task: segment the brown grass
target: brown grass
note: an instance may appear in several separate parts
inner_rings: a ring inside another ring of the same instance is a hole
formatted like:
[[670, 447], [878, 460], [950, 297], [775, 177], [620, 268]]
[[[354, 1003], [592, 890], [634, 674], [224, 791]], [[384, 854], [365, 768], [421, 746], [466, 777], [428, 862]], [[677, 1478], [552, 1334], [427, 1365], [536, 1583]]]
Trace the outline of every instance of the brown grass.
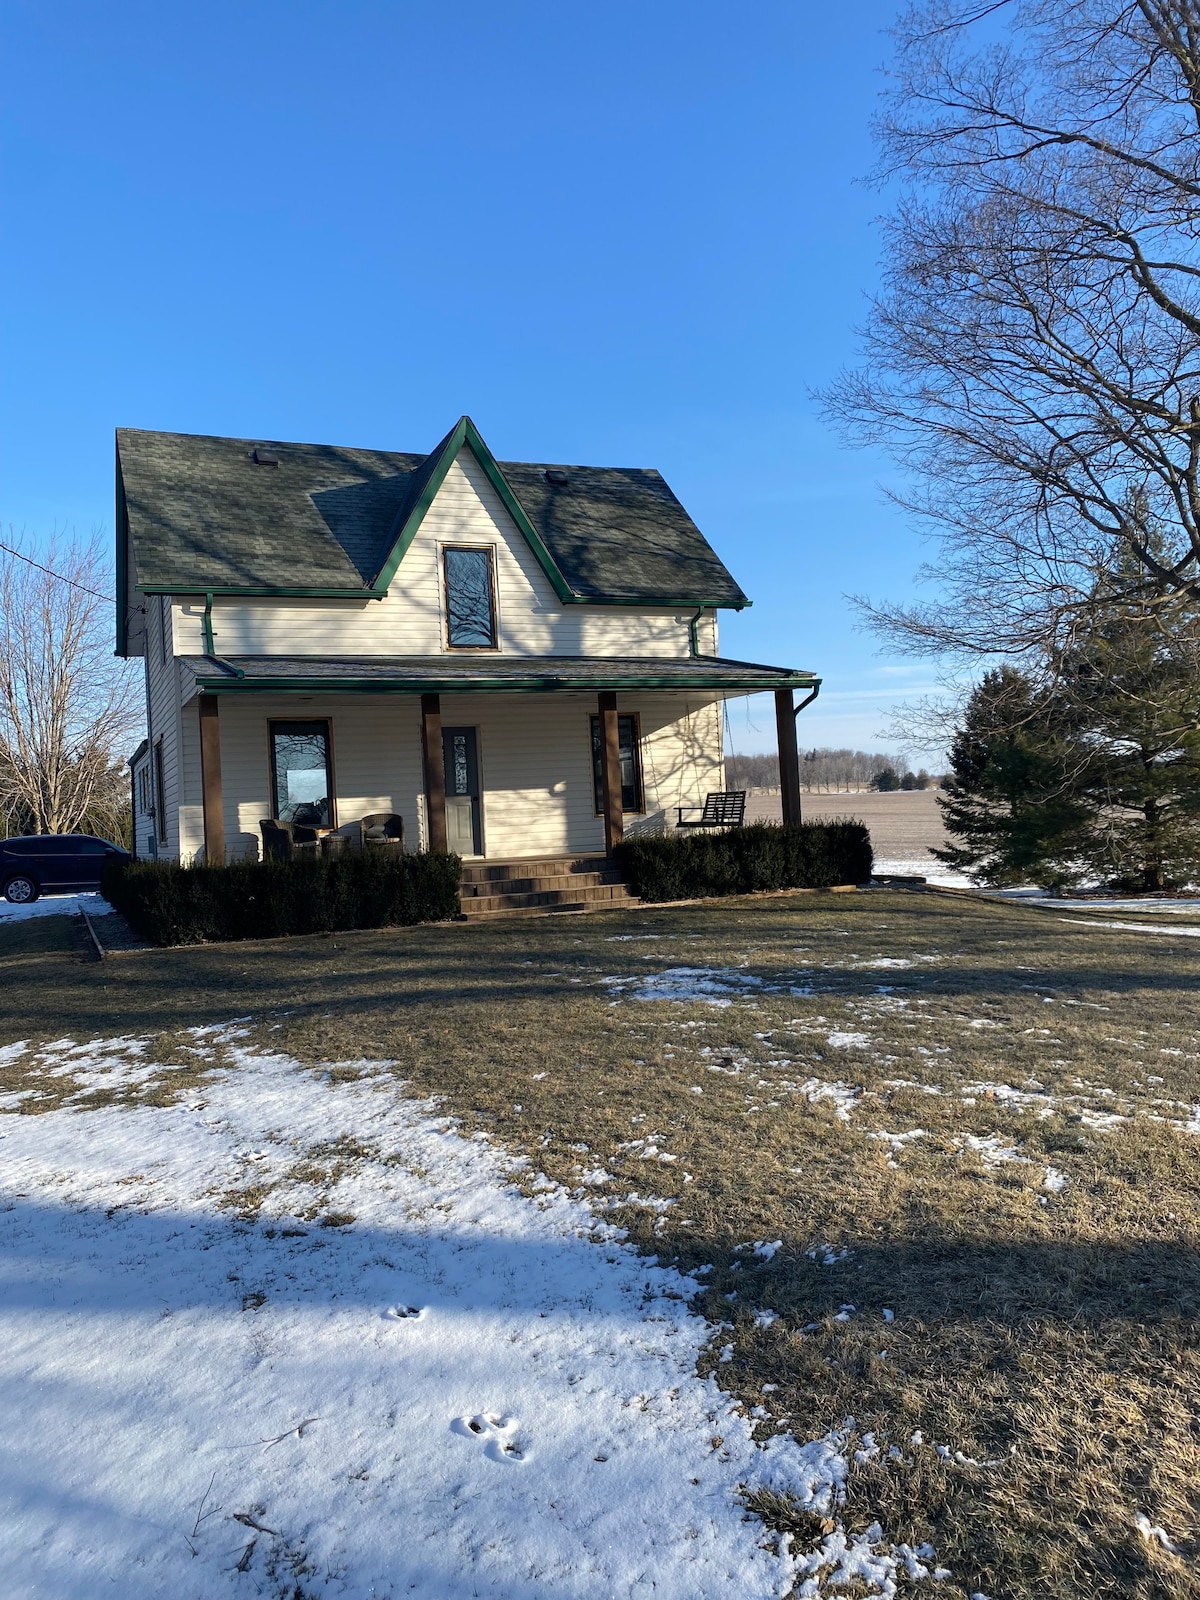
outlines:
[[[163, 1072], [113, 1098], [201, 1094], [210, 1063], [187, 1056], [185, 1026], [252, 1014], [255, 1043], [319, 1063], [388, 1058], [407, 1093], [439, 1095], [468, 1131], [484, 1130], [572, 1189], [604, 1170], [587, 1188], [649, 1253], [706, 1272], [698, 1308], [715, 1323], [710, 1364], [724, 1386], [804, 1440], [847, 1422], [881, 1447], [853, 1470], [843, 1519], [855, 1530], [880, 1519], [890, 1540], [930, 1541], [955, 1576], [940, 1592], [1014, 1598], [1125, 1596], [1171, 1600], [1200, 1595], [1200, 1213], [1197, 1136], [1183, 1131], [1200, 1096], [1199, 952], [1190, 940], [1105, 932], [1021, 907], [875, 892], [762, 900], [137, 955], [91, 967], [39, 931], [37, 949], [3, 954], [4, 1040], [151, 1034]], [[724, 1006], [635, 999], [637, 978], [683, 964], [759, 977]], [[356, 1151], [333, 1146], [307, 1152], [315, 1215], [342, 1226], [320, 1195]], [[6, 1069], [0, 1091], [33, 1083], [45, 1096], [24, 1111], [73, 1101], [70, 1078], [48, 1086], [19, 1061]], [[783, 1500], [755, 1508], [811, 1544], [821, 1529]], [[1136, 1532], [1139, 1512], [1179, 1545], [1173, 1555]], [[745, 1246], [778, 1239], [781, 1248], [766, 1260]], [[1043, 1186], [1049, 1167], [1067, 1180], [1059, 1192]], [[253, 1215], [252, 1173], [239, 1207]]]

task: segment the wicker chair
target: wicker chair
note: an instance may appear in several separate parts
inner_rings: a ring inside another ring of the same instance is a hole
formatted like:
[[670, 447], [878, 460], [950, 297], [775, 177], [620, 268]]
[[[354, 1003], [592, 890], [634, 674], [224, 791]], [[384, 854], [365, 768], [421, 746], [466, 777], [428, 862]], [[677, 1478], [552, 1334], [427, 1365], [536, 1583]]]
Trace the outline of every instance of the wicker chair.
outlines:
[[319, 836], [313, 828], [272, 818], [260, 819], [260, 830], [262, 834], [264, 859], [289, 860], [317, 855], [320, 849]]
[[361, 818], [362, 840], [365, 848], [384, 848], [403, 851], [405, 839], [403, 818], [399, 815], [394, 813], [373, 813]]

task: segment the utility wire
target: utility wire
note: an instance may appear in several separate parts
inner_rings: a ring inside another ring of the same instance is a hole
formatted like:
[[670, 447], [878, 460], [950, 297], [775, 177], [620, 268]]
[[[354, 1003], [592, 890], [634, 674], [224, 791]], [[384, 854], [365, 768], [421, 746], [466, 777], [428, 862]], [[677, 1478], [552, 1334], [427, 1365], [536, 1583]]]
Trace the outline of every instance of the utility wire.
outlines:
[[111, 603], [115, 603], [113, 596], [101, 593], [60, 574], [27, 556], [20, 551], [0, 541], [0, 549], [55, 579], [92, 596]]

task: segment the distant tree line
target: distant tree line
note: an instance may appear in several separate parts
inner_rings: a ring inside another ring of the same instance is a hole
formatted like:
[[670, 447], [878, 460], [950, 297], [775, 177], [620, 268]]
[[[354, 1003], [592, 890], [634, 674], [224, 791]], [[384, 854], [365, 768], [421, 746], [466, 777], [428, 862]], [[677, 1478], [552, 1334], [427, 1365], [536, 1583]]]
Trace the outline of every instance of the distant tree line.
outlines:
[[[843, 749], [815, 748], [800, 754], [801, 788], [808, 791], [839, 792], [873, 789], [927, 788], [933, 781], [924, 770], [917, 774], [897, 770], [893, 758], [883, 754]], [[731, 755], [726, 758], [726, 782], [731, 789], [778, 789], [780, 785], [778, 759], [775, 753], [750, 755]]]

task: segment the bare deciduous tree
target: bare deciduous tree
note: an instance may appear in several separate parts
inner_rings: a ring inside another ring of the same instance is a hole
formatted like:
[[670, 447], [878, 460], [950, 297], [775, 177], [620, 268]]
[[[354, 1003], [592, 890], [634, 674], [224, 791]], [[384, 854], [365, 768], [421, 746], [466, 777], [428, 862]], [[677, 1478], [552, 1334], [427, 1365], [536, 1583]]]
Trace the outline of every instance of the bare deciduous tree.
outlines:
[[11, 539], [12, 550], [0, 549], [0, 808], [19, 827], [39, 834], [77, 831], [86, 819], [119, 814], [125, 797], [124, 755], [140, 717], [135, 675], [112, 654], [112, 603], [103, 592], [112, 582], [98, 543], [53, 541], [45, 552], [36, 552]]
[[926, 570], [939, 582], [941, 600], [925, 607], [867, 606], [873, 621], [901, 647], [964, 656], [1000, 652], [1058, 658], [1102, 583], [1120, 571], [1128, 598], [1165, 616], [1200, 597], [1200, 9], [1195, 0], [1046, 0], [966, 6], [959, 0], [921, 0], [899, 24], [892, 86], [880, 124], [884, 176], [902, 183], [902, 196], [887, 227], [884, 287], [865, 329], [867, 365], [842, 379], [825, 398], [853, 440], [888, 445], [916, 488], [897, 496], [940, 535], [941, 557]]

